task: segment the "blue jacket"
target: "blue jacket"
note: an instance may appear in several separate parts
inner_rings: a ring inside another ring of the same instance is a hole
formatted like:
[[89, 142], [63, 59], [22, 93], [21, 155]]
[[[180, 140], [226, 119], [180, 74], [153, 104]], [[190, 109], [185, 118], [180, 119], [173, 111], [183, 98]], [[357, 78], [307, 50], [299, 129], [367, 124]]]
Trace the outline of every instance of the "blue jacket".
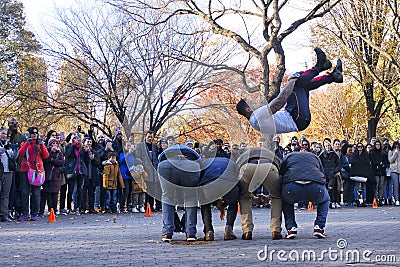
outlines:
[[125, 154], [121, 151], [118, 162], [120, 169], [121, 174], [123, 179], [128, 180], [132, 179], [132, 177], [130, 173], [129, 169], [125, 156]]
[[187, 159], [196, 161], [197, 160], [201, 160], [201, 156], [194, 150], [186, 146], [177, 144], [169, 147], [162, 152], [158, 157], [158, 162], [160, 162], [164, 160], [175, 158], [182, 157]]
[[209, 158], [203, 161], [201, 165], [202, 172], [201, 173], [200, 181], [199, 186], [207, 184], [219, 178], [223, 178], [231, 180], [235, 180], [239, 181], [238, 176], [238, 169], [236, 163], [232, 161], [228, 158], [222, 157], [218, 157], [214, 158]]

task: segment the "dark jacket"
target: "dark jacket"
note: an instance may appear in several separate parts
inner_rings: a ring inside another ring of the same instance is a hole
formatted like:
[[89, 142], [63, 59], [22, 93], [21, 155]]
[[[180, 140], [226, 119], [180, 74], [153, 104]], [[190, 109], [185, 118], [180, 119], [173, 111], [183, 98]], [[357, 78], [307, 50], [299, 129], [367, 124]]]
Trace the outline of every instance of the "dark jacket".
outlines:
[[61, 152], [55, 152], [51, 151], [51, 148], [48, 148], [50, 156], [48, 158], [44, 159], [45, 181], [43, 185], [42, 184], [43, 190], [44, 192], [57, 193], [60, 191], [62, 180], [60, 173], [60, 167], [64, 166], [65, 161], [64, 156]]
[[223, 157], [218, 157], [216, 158], [209, 158], [203, 161], [201, 165], [201, 170], [202, 168], [201, 175], [199, 185], [203, 185], [212, 182], [219, 178], [225, 179], [227, 180], [239, 182], [238, 175], [238, 169], [236, 163], [227, 158]]
[[89, 152], [86, 152], [82, 151], [82, 156], [87, 167], [88, 174], [87, 175], [89, 180], [92, 180], [92, 184], [96, 186], [100, 186], [100, 181], [101, 179], [99, 171], [100, 166], [102, 166], [100, 158], [98, 152], [92, 149], [90, 152], [94, 155], [94, 159], [92, 161], [89, 156]]
[[381, 149], [377, 149], [375, 148], [370, 151], [370, 158], [373, 171], [375, 176], [384, 176], [386, 175], [386, 171], [385, 170], [387, 166], [384, 162], [384, 157]]
[[65, 166], [65, 174], [79, 174], [87, 176], [88, 174], [88, 169], [84, 161], [82, 151], [79, 151], [78, 155], [77, 153], [76, 155], [76, 149], [74, 145], [72, 144], [68, 144], [65, 149], [65, 157], [66, 161]]
[[283, 184], [289, 183], [295, 181], [312, 181], [316, 182], [320, 184], [325, 184], [326, 180], [323, 167], [321, 162], [319, 158], [314, 154], [310, 152], [292, 152], [284, 157], [281, 164], [280, 173], [282, 176], [282, 180]]
[[333, 177], [336, 173], [340, 172], [341, 166], [340, 160], [337, 154], [333, 151], [322, 151], [324, 152], [319, 155], [319, 159], [320, 159], [324, 169], [324, 173], [326, 178], [329, 179]]
[[158, 150], [157, 146], [155, 144], [151, 144], [151, 152], [150, 152], [146, 143], [147, 142], [142, 142], [138, 144], [135, 151], [135, 155], [142, 160], [142, 164], [144, 168], [144, 170], [148, 173], [148, 177], [146, 179], [147, 182], [158, 182], [158, 173], [157, 175], [158, 161], [157, 154]]
[[350, 176], [356, 176], [365, 177], [369, 179], [374, 179], [374, 177], [370, 162], [370, 159], [368, 154], [365, 150], [360, 154], [357, 152], [352, 153], [349, 160], [351, 165], [350, 172]]

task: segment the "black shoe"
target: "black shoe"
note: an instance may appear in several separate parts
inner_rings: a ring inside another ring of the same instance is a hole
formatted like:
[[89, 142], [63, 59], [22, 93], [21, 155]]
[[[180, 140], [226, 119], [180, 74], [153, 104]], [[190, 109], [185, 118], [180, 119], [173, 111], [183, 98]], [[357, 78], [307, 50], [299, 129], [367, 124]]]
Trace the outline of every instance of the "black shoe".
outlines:
[[320, 72], [323, 71], [330, 69], [332, 67], [332, 63], [328, 60], [327, 59], [325, 54], [320, 48], [316, 47], [314, 50], [317, 56], [317, 62], [315, 66], [315, 67], [319, 69]]
[[4, 216], [1, 218], [1, 222], [12, 222], [15, 220], [10, 219], [8, 216]]
[[9, 219], [13, 221], [16, 220], [16, 217], [13, 216], [13, 212], [10, 212], [7, 216]]
[[332, 82], [339, 83], [343, 83], [342, 66], [342, 62], [339, 58], [337, 61], [337, 64], [335, 68], [331, 74]]

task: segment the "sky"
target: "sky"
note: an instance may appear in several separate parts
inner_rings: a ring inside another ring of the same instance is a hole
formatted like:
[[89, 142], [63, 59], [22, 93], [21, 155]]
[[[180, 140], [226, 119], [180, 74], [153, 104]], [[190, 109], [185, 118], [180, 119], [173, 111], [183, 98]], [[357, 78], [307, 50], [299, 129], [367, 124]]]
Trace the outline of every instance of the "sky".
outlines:
[[[52, 17], [55, 13], [55, 7], [60, 8], [69, 7], [73, 1], [69, 0], [20, 0], [23, 4], [27, 22], [27, 27], [38, 37], [39, 41], [44, 34], [43, 29], [49, 24], [51, 24]], [[286, 60], [286, 67], [289, 72], [294, 72], [305, 69], [305, 67], [309, 67], [313, 64], [312, 60], [316, 57], [313, 54], [311, 46], [309, 48], [308, 34], [303, 31], [303, 32], [298, 29], [288, 37], [286, 39], [283, 44], [285, 50]], [[301, 12], [297, 6], [295, 11], [288, 11], [289, 13], [285, 15], [282, 15], [282, 18], [293, 16], [293, 12]], [[270, 60], [274, 63], [274, 56], [271, 54]], [[91, 0], [86, 0], [82, 2], [90, 1]]]

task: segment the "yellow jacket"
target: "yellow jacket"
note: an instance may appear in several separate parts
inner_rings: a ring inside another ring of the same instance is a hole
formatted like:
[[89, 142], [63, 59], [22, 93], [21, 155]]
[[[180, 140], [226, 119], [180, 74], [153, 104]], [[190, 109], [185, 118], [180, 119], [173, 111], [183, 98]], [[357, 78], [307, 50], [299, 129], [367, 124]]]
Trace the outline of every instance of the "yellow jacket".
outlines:
[[109, 161], [106, 161], [104, 168], [103, 177], [103, 188], [105, 189], [112, 190], [116, 190], [119, 182], [121, 188], [125, 188], [123, 180], [118, 163], [113, 164]]

